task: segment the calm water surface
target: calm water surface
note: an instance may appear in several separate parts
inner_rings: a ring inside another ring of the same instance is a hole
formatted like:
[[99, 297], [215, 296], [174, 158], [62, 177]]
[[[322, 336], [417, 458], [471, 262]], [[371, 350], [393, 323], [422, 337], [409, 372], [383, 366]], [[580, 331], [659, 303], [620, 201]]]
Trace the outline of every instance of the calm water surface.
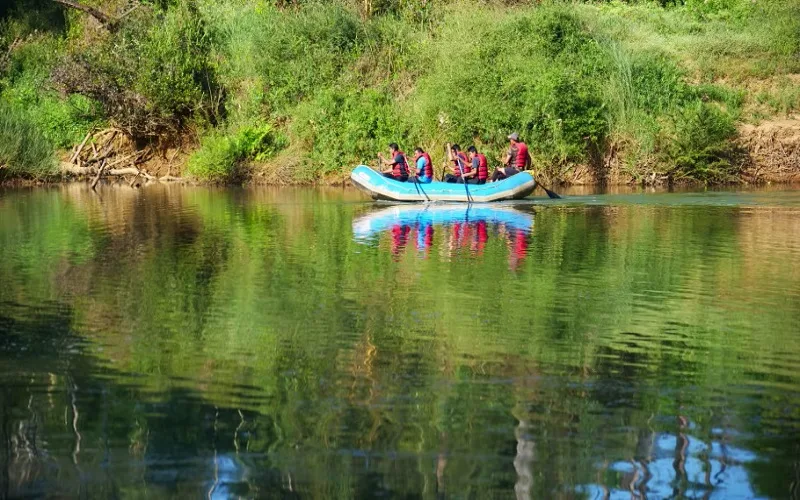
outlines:
[[96, 195], [80, 184], [47, 189], [0, 191], [0, 497], [251, 498], [791, 498], [800, 492], [800, 191], [625, 194], [595, 195], [484, 207], [375, 205], [353, 191], [216, 189], [158, 186], [137, 190], [106, 186]]

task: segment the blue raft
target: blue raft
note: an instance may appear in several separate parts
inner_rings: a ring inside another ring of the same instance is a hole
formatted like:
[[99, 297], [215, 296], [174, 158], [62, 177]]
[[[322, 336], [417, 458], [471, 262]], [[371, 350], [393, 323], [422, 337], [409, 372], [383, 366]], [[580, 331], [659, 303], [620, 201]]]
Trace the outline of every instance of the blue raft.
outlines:
[[420, 184], [408, 182], [401, 182], [387, 178], [367, 166], [361, 165], [354, 169], [351, 175], [351, 179], [356, 186], [370, 194], [373, 199], [380, 200], [409, 202], [420, 201], [445, 201], [477, 203], [519, 199], [525, 198], [532, 193], [536, 186], [536, 182], [532, 176], [525, 171], [504, 180], [480, 185], [447, 183], [435, 181], [428, 184]]
[[366, 214], [353, 221], [352, 226], [355, 241], [368, 240], [382, 232], [389, 231], [393, 227], [398, 225], [417, 226], [463, 223], [469, 224], [483, 221], [494, 224], [502, 224], [510, 229], [519, 230], [530, 232], [533, 225], [533, 218], [532, 214], [520, 211], [508, 206], [483, 206], [452, 204], [428, 204], [415, 206], [403, 205], [395, 205]]

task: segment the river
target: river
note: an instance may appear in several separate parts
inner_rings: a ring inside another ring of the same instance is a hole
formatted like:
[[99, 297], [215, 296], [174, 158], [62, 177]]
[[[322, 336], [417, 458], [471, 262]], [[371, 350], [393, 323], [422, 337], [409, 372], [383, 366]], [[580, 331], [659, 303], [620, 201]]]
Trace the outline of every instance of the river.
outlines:
[[0, 496], [175, 498], [787, 498], [800, 493], [800, 190], [593, 194], [486, 207], [377, 205], [351, 189], [311, 189], [101, 186], [97, 195], [80, 183], [46, 188], [1, 190], [0, 199]]

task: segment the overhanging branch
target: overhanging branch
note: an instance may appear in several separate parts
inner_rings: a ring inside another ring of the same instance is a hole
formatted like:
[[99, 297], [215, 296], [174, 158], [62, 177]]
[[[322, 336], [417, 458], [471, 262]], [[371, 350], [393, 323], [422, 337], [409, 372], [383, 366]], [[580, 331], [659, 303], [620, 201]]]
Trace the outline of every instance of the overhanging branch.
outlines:
[[89, 6], [70, 0], [53, 0], [53, 1], [66, 7], [78, 10], [88, 14], [92, 16], [109, 29], [113, 28], [117, 24], [117, 19], [115, 19], [101, 11], [93, 7]]

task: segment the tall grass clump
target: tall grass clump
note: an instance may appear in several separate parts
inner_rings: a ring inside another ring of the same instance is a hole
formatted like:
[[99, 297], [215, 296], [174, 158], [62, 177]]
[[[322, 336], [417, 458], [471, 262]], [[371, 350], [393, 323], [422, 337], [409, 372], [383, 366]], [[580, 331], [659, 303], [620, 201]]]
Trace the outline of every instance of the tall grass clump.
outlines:
[[694, 102], [681, 110], [681, 119], [675, 122], [675, 134], [665, 149], [666, 161], [674, 164], [668, 173], [676, 180], [689, 179], [704, 183], [712, 183], [729, 182], [735, 179], [737, 171], [734, 160], [734, 149], [730, 141], [736, 131], [733, 118], [715, 106], [702, 102]]
[[218, 27], [225, 41], [217, 53], [221, 64], [221, 78], [229, 94], [228, 105], [234, 121], [245, 121], [267, 116], [287, 115], [298, 102], [311, 97], [319, 90], [328, 86], [343, 76], [365, 42], [364, 25], [355, 13], [336, 3], [315, 4], [311, 7], [294, 10], [282, 10], [266, 2], [242, 4], [224, 2], [206, 6], [206, 14]]
[[54, 150], [51, 144], [34, 123], [30, 121], [26, 115], [16, 109], [0, 104], [0, 179], [7, 177], [19, 177], [37, 179], [53, 174], [56, 170], [56, 162]]

